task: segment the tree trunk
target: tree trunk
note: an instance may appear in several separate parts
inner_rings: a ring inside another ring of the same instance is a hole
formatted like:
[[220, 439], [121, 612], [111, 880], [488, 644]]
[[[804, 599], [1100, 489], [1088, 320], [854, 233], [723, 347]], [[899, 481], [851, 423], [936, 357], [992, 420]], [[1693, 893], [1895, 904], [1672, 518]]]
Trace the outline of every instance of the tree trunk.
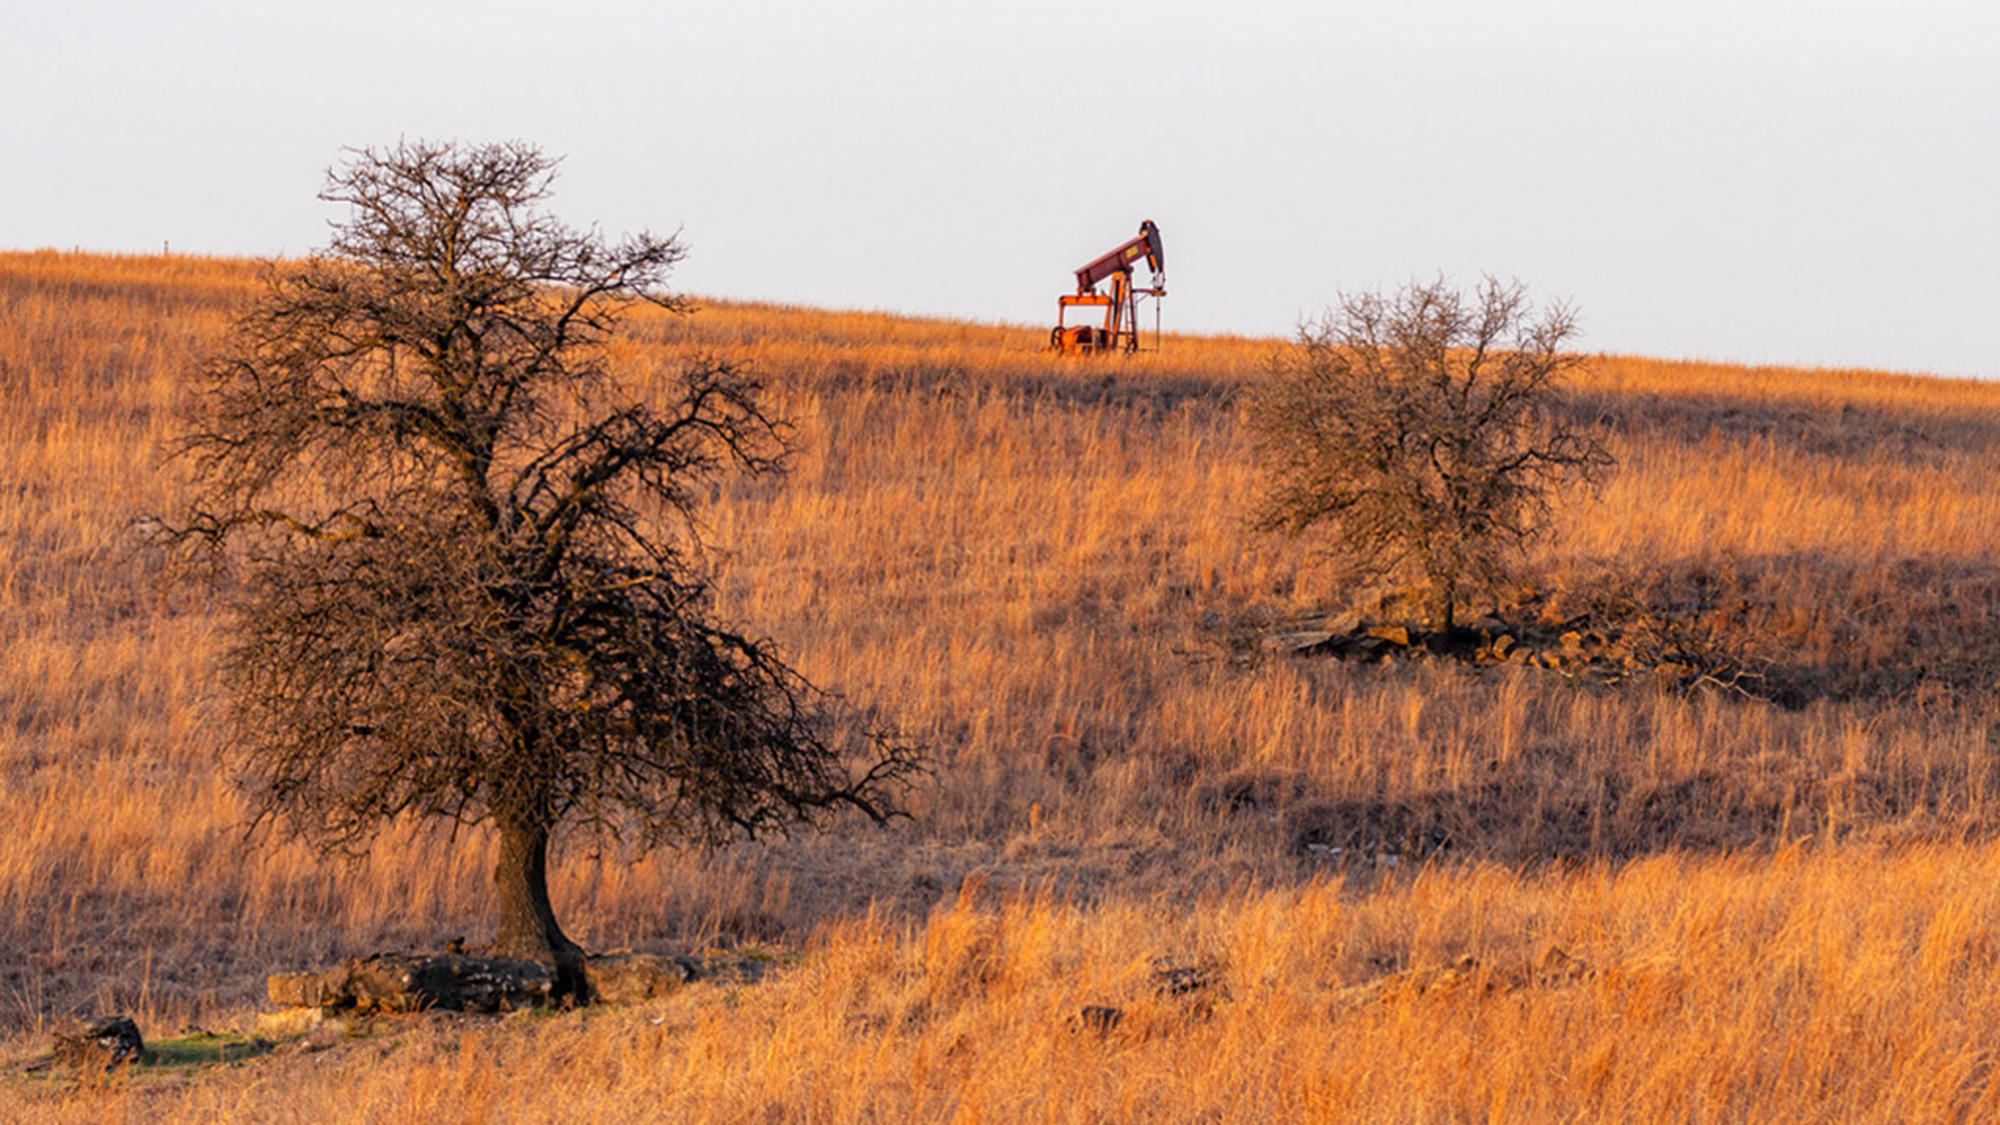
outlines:
[[1451, 578], [1444, 578], [1437, 582], [1438, 594], [1433, 620], [1439, 621], [1442, 635], [1449, 638], [1455, 626], [1456, 580]]
[[546, 866], [549, 829], [528, 819], [499, 816], [496, 820], [500, 837], [499, 857], [494, 874], [500, 914], [500, 932], [492, 950], [495, 955], [553, 964], [557, 971], [557, 997], [579, 998], [584, 951], [564, 934], [554, 914], [547, 889]]

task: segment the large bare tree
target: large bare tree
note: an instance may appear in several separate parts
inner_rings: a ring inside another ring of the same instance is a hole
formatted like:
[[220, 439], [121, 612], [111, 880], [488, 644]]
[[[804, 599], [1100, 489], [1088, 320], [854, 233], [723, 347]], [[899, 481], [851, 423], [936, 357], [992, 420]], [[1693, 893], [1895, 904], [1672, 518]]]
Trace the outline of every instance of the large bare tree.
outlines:
[[1553, 410], [1565, 376], [1583, 361], [1567, 348], [1577, 330], [1574, 314], [1562, 305], [1536, 310], [1522, 285], [1488, 280], [1468, 298], [1442, 278], [1389, 293], [1346, 294], [1325, 318], [1302, 328], [1296, 347], [1277, 356], [1248, 399], [1248, 419], [1265, 482], [1252, 522], [1266, 531], [1319, 532], [1331, 553], [1360, 575], [1409, 575], [1427, 591], [1435, 622], [1448, 633], [1463, 596], [1504, 576], [1520, 547], [1545, 529], [1557, 488], [1567, 478], [1589, 477], [1611, 463], [1602, 445]]
[[[323, 844], [358, 847], [388, 820], [408, 814], [491, 822], [497, 831], [498, 954], [574, 965], [578, 952], [552, 911], [545, 875], [552, 835], [563, 824], [659, 843], [716, 844], [848, 806], [881, 821], [919, 764], [909, 746], [883, 732], [836, 738], [833, 705], [770, 646], [715, 619], [695, 514], [719, 471], [773, 471], [787, 450], [785, 423], [766, 412], [758, 383], [730, 364], [698, 359], [673, 372], [612, 372], [604, 346], [637, 303], [682, 310], [664, 283], [683, 251], [674, 239], [642, 234], [617, 243], [567, 227], [544, 211], [555, 162], [531, 146], [409, 143], [356, 151], [330, 174], [322, 198], [349, 207], [324, 253], [272, 266], [268, 290], [205, 368], [185, 449], [199, 488], [180, 538], [216, 565], [236, 617], [225, 668], [237, 745], [260, 812]], [[638, 394], [637, 373], [668, 392]]]

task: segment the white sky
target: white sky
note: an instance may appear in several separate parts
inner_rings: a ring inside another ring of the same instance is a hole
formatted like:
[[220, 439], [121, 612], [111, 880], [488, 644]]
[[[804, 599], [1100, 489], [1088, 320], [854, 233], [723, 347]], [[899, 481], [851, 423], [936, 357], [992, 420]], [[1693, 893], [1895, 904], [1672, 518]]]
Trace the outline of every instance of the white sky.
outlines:
[[340, 212], [313, 197], [340, 148], [413, 138], [526, 139], [567, 157], [554, 206], [572, 224], [682, 232], [692, 251], [678, 279], [694, 293], [1044, 324], [1077, 266], [1157, 220], [1168, 252], [1167, 328], [1284, 335], [1343, 291], [1488, 272], [1580, 306], [1587, 350], [2000, 376], [2000, 4], [1990, 0], [1754, 0], [1281, 3], [907, 0], [515, 3], [510, 0], [351, 0], [335, 7], [268, 0], [7, 0], [0, 36], [0, 247], [266, 254], [315, 248]]

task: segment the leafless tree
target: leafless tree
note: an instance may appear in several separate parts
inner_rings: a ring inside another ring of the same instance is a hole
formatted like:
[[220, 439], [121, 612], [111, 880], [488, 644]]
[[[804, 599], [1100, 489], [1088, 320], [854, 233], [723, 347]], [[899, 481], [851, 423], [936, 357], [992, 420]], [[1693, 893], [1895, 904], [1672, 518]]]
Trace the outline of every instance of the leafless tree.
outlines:
[[1551, 410], [1563, 376], [1582, 362], [1564, 349], [1576, 332], [1575, 315], [1562, 305], [1534, 309], [1523, 286], [1488, 280], [1468, 298], [1441, 279], [1394, 292], [1343, 295], [1336, 310], [1301, 329], [1296, 346], [1276, 357], [1248, 400], [1248, 419], [1265, 484], [1251, 521], [1262, 530], [1296, 533], [1323, 529], [1328, 550], [1360, 575], [1415, 577], [1427, 591], [1436, 621], [1448, 632], [1463, 596], [1504, 576], [1513, 553], [1544, 529], [1558, 485], [1567, 477], [1587, 477], [1611, 463], [1602, 446]]
[[556, 163], [531, 146], [409, 143], [356, 151], [329, 175], [323, 199], [349, 206], [325, 253], [272, 267], [267, 291], [205, 368], [184, 450], [199, 492], [178, 536], [234, 600], [235, 630], [224, 668], [241, 760], [261, 814], [327, 846], [358, 847], [387, 821], [408, 814], [493, 823], [499, 837], [497, 953], [575, 966], [579, 951], [556, 922], [545, 880], [551, 836], [563, 824], [653, 843], [716, 844], [850, 807], [881, 822], [921, 762], [905, 742], [845, 719], [768, 644], [716, 620], [695, 511], [719, 471], [775, 471], [787, 451], [787, 423], [767, 413], [755, 380], [725, 362], [698, 360], [667, 376], [670, 393], [641, 397], [610, 371], [604, 346], [636, 304], [683, 310], [663, 283], [684, 252], [674, 239], [643, 234], [616, 243], [565, 226], [543, 210]]

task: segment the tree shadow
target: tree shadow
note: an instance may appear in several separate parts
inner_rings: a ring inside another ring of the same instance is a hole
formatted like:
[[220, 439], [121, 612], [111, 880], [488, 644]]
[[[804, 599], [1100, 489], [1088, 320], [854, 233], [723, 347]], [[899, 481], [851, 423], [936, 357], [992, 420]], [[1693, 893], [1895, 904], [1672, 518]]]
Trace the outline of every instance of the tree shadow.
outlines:
[[1731, 682], [1741, 693], [1794, 709], [1820, 701], [1903, 701], [1985, 697], [2000, 693], [2000, 561], [1947, 555], [1914, 556], [1885, 563], [1813, 552], [1782, 552], [1711, 560], [1670, 560], [1634, 571], [1597, 573], [1581, 584], [1589, 593], [1566, 600], [1582, 622], [1652, 631], [1656, 649], [1667, 648], [1688, 667], [1730, 668]]
[[1808, 838], [1825, 841], [1902, 834], [1967, 840], [2000, 838], [2000, 829], [1955, 787], [1939, 785], [1933, 770], [1912, 770], [1854, 776], [1747, 778], [1714, 769], [1672, 779], [1607, 778], [1552, 790], [1512, 780], [1425, 791], [1405, 798], [1305, 801], [1286, 811], [1281, 818], [1286, 853], [1309, 870], [1379, 869], [1455, 857], [1476, 858], [1516, 865], [1598, 860], [1625, 861], [1668, 852], [1711, 854], [1779, 845]]
[[1906, 466], [1934, 466], [1955, 453], [1985, 456], [2000, 451], [2000, 411], [1975, 412], [1947, 411], [1931, 405], [1849, 401], [1836, 405], [1789, 398], [1706, 392], [1680, 394], [1572, 389], [1558, 401], [1559, 420], [1572, 425], [1594, 425], [1618, 432], [1689, 446], [1776, 444], [1808, 455], [1858, 461], [1887, 459]]

